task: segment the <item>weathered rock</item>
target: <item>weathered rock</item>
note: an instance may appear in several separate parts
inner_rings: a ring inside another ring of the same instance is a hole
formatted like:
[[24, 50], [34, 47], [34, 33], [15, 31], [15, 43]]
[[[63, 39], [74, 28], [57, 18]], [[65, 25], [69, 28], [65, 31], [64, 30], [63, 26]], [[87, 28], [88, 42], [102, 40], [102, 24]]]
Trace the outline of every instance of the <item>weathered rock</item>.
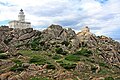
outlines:
[[31, 65], [28, 63], [23, 63], [22, 66], [25, 67], [29, 67]]
[[[6, 27], [0, 27], [0, 50], [5, 52], [8, 51], [12, 53], [15, 53], [16, 50], [19, 49], [31, 49], [31, 45], [30, 44], [35, 40], [37, 41], [38, 44], [37, 47], [42, 47], [42, 50], [47, 50], [45, 49], [52, 50], [52, 48], [56, 48], [57, 46], [70, 51], [70, 52], [74, 52], [81, 47], [86, 47], [90, 48], [94, 53], [96, 49], [99, 49], [102, 54], [103, 59], [107, 62], [117, 64], [115, 63], [119, 64], [120, 63], [120, 59], [119, 55], [120, 51], [120, 44], [112, 39], [105, 36], [98, 36], [98, 37], [91, 33], [89, 28], [87, 27], [83, 28], [78, 34], [74, 34], [76, 33], [70, 28], [66, 29], [62, 28], [62, 26], [56, 25], [51, 25], [46, 29], [41, 32], [36, 30], [31, 29], [33, 28], [22, 29], [24, 30], [17, 29], [13, 29]], [[61, 43], [65, 41], [69, 42], [69, 45], [67, 46], [63, 46], [66, 45]], [[35, 39], [40, 39], [38, 40]], [[43, 43], [45, 44], [42, 44]], [[17, 46], [17, 49], [16, 48]]]
[[12, 72], [8, 72], [0, 75], [0, 80], [5, 80], [12, 74], [14, 73]]
[[27, 33], [31, 33], [33, 30], [33, 28], [28, 28], [26, 29]]
[[32, 38], [35, 34], [35, 32], [30, 32], [32, 33], [23, 34], [25, 35], [20, 36], [18, 40], [24, 40]]
[[82, 62], [79, 62], [76, 66], [75, 71], [80, 72], [86, 72], [90, 71], [90, 68], [92, 68], [88, 65]]
[[0, 43], [0, 51], [1, 51], [5, 52], [9, 50], [9, 48], [2, 40]]

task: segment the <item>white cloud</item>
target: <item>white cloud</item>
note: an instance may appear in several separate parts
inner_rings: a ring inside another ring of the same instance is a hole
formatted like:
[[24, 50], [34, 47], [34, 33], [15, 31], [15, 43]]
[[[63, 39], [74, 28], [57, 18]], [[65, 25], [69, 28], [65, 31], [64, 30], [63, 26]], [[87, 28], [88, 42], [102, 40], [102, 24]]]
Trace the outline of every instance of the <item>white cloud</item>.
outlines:
[[30, 0], [0, 0], [0, 2], [5, 3], [4, 5], [2, 4], [0, 4], [0, 21], [17, 19], [18, 12], [22, 7], [25, 12], [27, 21], [31, 21], [34, 26], [37, 26], [36, 29], [46, 28], [48, 26], [53, 23], [63, 25], [64, 27], [68, 27], [68, 26], [76, 30], [77, 32], [82, 27], [87, 25], [88, 26], [93, 30], [90, 30], [98, 35], [102, 35], [101, 34], [113, 37], [119, 37], [118, 35], [114, 36], [110, 35], [114, 32], [119, 29], [120, 29], [120, 4], [119, 0], [34, 0], [36, 1]]

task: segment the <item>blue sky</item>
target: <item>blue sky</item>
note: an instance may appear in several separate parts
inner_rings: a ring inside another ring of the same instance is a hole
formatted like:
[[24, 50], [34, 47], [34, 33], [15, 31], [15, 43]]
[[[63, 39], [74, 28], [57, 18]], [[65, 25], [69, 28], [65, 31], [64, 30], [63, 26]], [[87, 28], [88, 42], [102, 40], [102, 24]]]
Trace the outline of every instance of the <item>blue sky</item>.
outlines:
[[26, 21], [30, 21], [35, 29], [42, 30], [48, 27], [49, 25], [54, 24], [58, 24], [66, 28], [70, 27], [76, 31], [77, 32], [79, 32], [82, 27], [87, 26], [92, 30], [90, 31], [97, 35], [105, 35], [109, 37], [112, 37], [113, 39], [120, 40], [120, 4], [120, 0], [0, 0], [0, 25], [8, 25], [7, 23], [12, 20], [17, 20], [17, 18], [19, 11], [22, 8], [24, 10], [26, 17]]

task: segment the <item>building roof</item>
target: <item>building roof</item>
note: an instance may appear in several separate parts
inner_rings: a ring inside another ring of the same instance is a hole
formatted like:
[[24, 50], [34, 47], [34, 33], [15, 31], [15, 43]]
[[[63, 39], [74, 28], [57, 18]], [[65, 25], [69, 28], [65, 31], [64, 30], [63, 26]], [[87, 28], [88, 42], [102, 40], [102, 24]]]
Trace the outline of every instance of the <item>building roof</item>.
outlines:
[[14, 21], [10, 21], [9, 23], [16, 22], [22, 23], [31, 24], [31, 22], [21, 22], [17, 20], [12, 20]]

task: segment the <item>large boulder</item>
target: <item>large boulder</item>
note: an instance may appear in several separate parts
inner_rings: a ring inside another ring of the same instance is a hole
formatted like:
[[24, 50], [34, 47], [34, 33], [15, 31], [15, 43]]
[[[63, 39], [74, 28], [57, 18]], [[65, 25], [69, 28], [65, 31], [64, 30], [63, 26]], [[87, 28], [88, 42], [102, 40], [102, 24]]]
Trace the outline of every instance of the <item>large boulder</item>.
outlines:
[[12, 72], [8, 72], [0, 75], [0, 80], [7, 80], [8, 77], [12, 74], [14, 73]]
[[86, 72], [90, 71], [91, 66], [88, 65], [83, 62], [79, 62], [76, 66], [75, 71], [80, 72]]
[[21, 36], [20, 36], [18, 40], [21, 40], [19, 41], [29, 39], [33, 37], [35, 34], [35, 32], [30, 32], [32, 33], [27, 33]]

